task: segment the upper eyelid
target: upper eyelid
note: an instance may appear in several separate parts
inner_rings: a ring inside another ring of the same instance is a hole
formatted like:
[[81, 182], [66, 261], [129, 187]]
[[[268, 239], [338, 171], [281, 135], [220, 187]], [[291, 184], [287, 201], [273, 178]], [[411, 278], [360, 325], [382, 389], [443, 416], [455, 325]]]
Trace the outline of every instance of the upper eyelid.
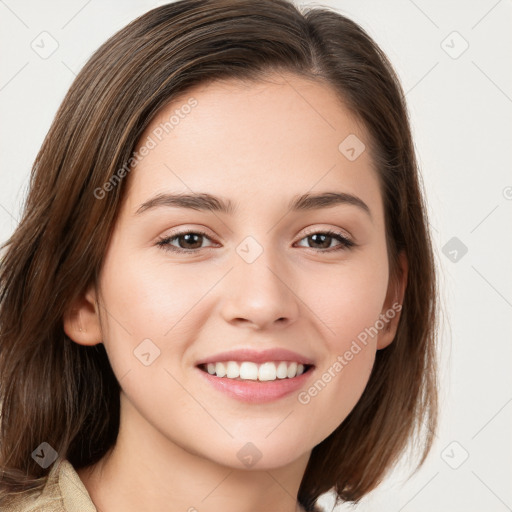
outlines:
[[346, 230], [341, 228], [335, 227], [337, 228], [331, 227], [322, 228], [306, 227], [306, 231], [301, 239], [312, 234], [328, 232], [329, 231], [334, 232], [339, 235], [354, 242], [354, 237]]
[[[308, 235], [322, 232], [331, 231], [335, 232], [347, 238], [353, 238], [351, 234], [345, 229], [340, 228], [336, 227], [309, 227], [303, 228], [305, 231], [303, 237]], [[204, 234], [204, 235], [213, 238], [217, 237], [208, 233], [209, 229], [204, 227], [200, 227], [198, 228], [187, 228], [179, 229], [178, 231], [163, 235], [159, 238], [171, 238], [173, 237], [191, 233]]]

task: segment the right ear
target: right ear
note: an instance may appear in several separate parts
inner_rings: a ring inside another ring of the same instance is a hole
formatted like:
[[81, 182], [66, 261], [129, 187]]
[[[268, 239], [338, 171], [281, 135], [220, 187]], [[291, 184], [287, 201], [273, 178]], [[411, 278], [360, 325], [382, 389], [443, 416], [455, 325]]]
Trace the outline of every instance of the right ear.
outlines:
[[63, 317], [63, 327], [66, 334], [74, 341], [79, 344], [92, 346], [102, 342], [102, 336], [96, 291], [95, 285], [91, 285], [84, 294], [78, 297], [69, 307]]

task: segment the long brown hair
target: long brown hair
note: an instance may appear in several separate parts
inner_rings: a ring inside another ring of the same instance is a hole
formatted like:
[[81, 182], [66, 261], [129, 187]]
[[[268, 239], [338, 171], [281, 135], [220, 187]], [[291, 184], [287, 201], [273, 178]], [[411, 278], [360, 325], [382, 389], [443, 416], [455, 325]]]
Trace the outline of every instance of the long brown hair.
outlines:
[[391, 277], [399, 275], [398, 251], [405, 251], [409, 269], [400, 320], [394, 342], [378, 352], [370, 379], [362, 397], [342, 424], [312, 451], [297, 497], [306, 510], [312, 510], [319, 495], [334, 489], [339, 500], [356, 502], [378, 484], [412, 440], [421, 440], [418, 466], [422, 464], [431, 447], [437, 420], [436, 341], [438, 318], [435, 266], [425, 206], [403, 90], [386, 56], [358, 24], [326, 7], [300, 9], [288, 0], [181, 0], [151, 10], [115, 34], [96, 51], [77, 76], [60, 107], [34, 163], [24, 213], [17, 229], [4, 245], [5, 253], [0, 265], [0, 399], [1, 411], [0, 448], [0, 505], [17, 493], [42, 490], [49, 471], [36, 463], [30, 454], [45, 441], [77, 469], [97, 462], [115, 444], [119, 425], [119, 385], [112, 371], [103, 344], [87, 347], [69, 340], [63, 329], [63, 315], [70, 303], [96, 281], [126, 186], [128, 175], [98, 199], [98, 192], [130, 159], [142, 133], [161, 108], [193, 86], [219, 79], [258, 80], [272, 72], [287, 72], [329, 84], [369, 132], [372, 157], [378, 172], [383, 200]]

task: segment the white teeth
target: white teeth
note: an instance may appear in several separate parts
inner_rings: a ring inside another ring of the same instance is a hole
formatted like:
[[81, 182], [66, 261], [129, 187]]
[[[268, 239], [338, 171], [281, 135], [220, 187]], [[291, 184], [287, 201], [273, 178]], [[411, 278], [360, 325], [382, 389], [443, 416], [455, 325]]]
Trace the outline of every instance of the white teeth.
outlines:
[[227, 364], [226, 369], [226, 377], [229, 378], [234, 379], [239, 377], [241, 369], [237, 363], [233, 361], [229, 361]]
[[272, 381], [278, 379], [293, 378], [304, 373], [305, 365], [295, 362], [284, 362], [286, 361], [275, 362], [269, 361], [259, 365], [253, 362], [244, 361], [246, 362], [226, 361], [228, 362], [208, 363], [205, 368], [209, 374], [232, 379], [247, 380]]
[[226, 369], [224, 363], [216, 363], [215, 368], [216, 375], [219, 377], [224, 377], [226, 374]]
[[287, 365], [286, 362], [282, 361], [283, 362], [280, 362], [276, 370], [276, 373], [278, 378], [281, 379], [287, 378], [287, 373], [288, 373], [287, 369]]
[[288, 367], [287, 372], [287, 377], [290, 378], [294, 377], [296, 374], [297, 367], [297, 363], [296, 362], [292, 362]]
[[258, 373], [258, 380], [263, 381], [271, 381], [276, 379], [276, 368], [275, 364], [271, 362], [267, 362], [260, 365]]
[[[258, 367], [256, 363], [250, 362], [241, 362], [239, 374], [240, 378], [244, 380], [258, 380]], [[232, 363], [238, 366], [238, 363], [232, 361]]]

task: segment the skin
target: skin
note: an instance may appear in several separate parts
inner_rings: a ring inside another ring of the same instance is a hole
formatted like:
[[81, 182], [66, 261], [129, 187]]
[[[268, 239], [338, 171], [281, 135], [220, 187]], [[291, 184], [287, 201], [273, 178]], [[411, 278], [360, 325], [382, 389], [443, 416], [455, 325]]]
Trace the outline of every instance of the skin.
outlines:
[[[403, 279], [397, 282], [389, 277], [382, 197], [368, 149], [351, 162], [337, 148], [350, 133], [369, 144], [365, 130], [326, 84], [280, 73], [258, 83], [220, 82], [196, 87], [172, 102], [152, 121], [141, 141], [192, 96], [199, 102], [130, 173], [127, 191], [104, 261], [99, 281], [72, 305], [64, 320], [65, 331], [76, 342], [87, 346], [103, 342], [121, 387], [121, 425], [117, 445], [96, 465], [77, 471], [95, 504], [102, 512], [171, 511], [298, 511], [297, 494], [312, 449], [336, 429], [354, 407], [367, 383], [377, 350], [386, 347], [395, 337], [399, 313], [307, 404], [299, 403], [297, 393], [266, 404], [246, 404], [214, 389], [197, 376], [196, 361], [222, 351], [248, 347], [258, 350], [277, 347], [293, 350], [313, 359], [316, 367], [302, 390], [307, 389], [348, 349], [359, 334], [403, 298], [408, 265], [402, 256]], [[161, 206], [136, 215], [139, 206], [158, 193], [188, 193], [192, 191], [213, 193], [239, 204], [236, 215]], [[357, 196], [369, 206], [372, 215], [349, 203], [294, 214], [286, 209], [295, 194], [343, 191]], [[174, 239], [172, 246], [189, 250], [190, 254], [173, 253], [156, 244], [160, 238], [201, 228], [209, 236], [196, 240]], [[333, 237], [324, 244], [306, 235], [306, 228], [315, 233], [330, 228], [355, 241], [355, 247], [325, 252], [341, 244]], [[133, 350], [147, 337], [160, 349], [160, 355], [147, 367], [134, 356]], [[251, 264], [241, 258], [235, 249], [249, 235], [261, 245], [263, 253]], [[260, 460], [248, 469], [236, 455], [249, 440], [263, 454]]]

